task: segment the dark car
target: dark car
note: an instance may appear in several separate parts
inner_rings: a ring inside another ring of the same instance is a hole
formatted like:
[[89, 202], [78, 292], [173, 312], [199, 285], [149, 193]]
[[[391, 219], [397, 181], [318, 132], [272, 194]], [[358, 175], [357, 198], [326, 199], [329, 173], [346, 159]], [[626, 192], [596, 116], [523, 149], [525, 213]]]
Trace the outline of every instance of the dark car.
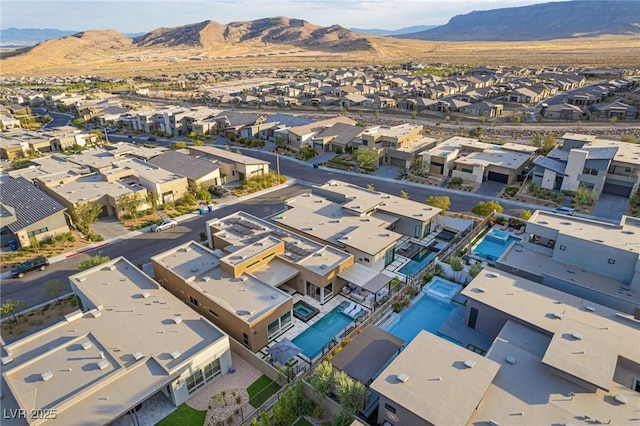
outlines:
[[229, 190], [228, 190], [221, 186], [210, 186], [208, 190], [214, 197], [223, 198], [229, 195], [230, 194]]
[[41, 256], [34, 259], [24, 262], [20, 264], [16, 267], [11, 270], [12, 277], [22, 278], [27, 272], [38, 270], [44, 271], [49, 264], [49, 262], [47, 258]]
[[153, 137], [150, 137], [149, 136], [148, 141], [152, 142], [157, 141], [157, 138], [152, 136]]

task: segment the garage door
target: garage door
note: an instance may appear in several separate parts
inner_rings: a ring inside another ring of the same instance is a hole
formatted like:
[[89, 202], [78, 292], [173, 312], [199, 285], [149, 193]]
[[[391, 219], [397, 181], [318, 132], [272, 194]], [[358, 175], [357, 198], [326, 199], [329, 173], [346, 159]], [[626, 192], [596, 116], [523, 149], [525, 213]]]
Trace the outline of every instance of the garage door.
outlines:
[[602, 192], [605, 193], [620, 196], [627, 197], [631, 196], [632, 186], [627, 186], [612, 182], [608, 182], [604, 184]]
[[494, 181], [502, 183], [507, 183], [509, 178], [509, 175], [489, 171], [488, 174], [487, 179], [491, 181]]
[[395, 158], [391, 158], [391, 165], [399, 167], [406, 167], [406, 160], [402, 159]]

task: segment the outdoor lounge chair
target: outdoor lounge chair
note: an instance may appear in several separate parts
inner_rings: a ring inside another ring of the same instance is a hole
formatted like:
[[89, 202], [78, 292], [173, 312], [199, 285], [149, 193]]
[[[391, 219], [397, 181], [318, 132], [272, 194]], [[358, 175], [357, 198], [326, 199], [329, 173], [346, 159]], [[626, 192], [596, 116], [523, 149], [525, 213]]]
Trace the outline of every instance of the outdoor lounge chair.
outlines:
[[504, 223], [500, 228], [500, 230], [506, 231], [509, 227], [510, 226], [508, 221]]
[[515, 235], [520, 235], [524, 233], [526, 228], [523, 224], [522, 226], [515, 231]]

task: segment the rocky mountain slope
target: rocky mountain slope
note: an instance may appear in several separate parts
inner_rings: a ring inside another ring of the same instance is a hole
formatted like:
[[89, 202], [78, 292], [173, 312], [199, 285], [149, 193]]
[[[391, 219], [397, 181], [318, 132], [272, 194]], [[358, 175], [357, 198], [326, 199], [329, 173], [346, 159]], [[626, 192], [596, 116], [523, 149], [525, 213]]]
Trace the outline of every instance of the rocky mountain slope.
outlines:
[[612, 1], [576, 1], [547, 3], [521, 7], [497, 9], [485, 11], [475, 11], [468, 14], [455, 16], [447, 24], [430, 30], [409, 34], [394, 36], [400, 38], [439, 41], [523, 41], [561, 39], [579, 37], [591, 37], [605, 35], [640, 35], [640, 1], [630, 1], [614, 0]]

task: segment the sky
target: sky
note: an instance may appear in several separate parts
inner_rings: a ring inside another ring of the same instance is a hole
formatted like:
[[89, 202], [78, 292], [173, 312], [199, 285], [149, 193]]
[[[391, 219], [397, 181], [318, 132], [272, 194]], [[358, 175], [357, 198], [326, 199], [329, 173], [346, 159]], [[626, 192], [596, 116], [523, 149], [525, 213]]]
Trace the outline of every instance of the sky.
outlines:
[[349, 28], [378, 28], [392, 30], [415, 25], [441, 25], [447, 23], [451, 17], [473, 11], [509, 7], [514, 7], [547, 2], [543, 0], [196, 0], [140, 0], [136, 1], [110, 0], [22, 0], [18, 1], [2, 0], [0, 4], [0, 28], [5, 29], [10, 27], [25, 28], [52, 28], [76, 31], [114, 29], [121, 32], [146, 32], [159, 27], [171, 27], [211, 20], [224, 24], [235, 21], [243, 21], [276, 16], [303, 19], [313, 24], [325, 26], [336, 24]]

